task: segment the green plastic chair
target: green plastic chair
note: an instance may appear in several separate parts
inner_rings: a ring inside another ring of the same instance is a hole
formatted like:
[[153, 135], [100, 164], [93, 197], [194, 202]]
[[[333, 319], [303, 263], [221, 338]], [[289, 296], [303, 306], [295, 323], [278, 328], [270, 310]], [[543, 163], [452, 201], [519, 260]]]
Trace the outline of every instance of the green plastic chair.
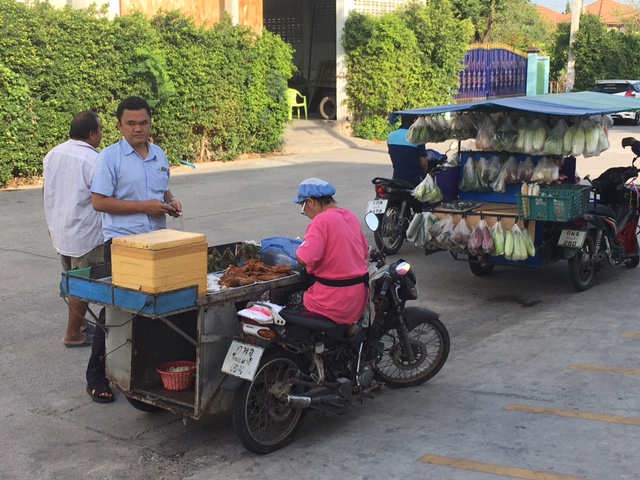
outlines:
[[[297, 89], [288, 88], [286, 92], [287, 100], [289, 104], [289, 120], [292, 120], [293, 116], [293, 110], [297, 109], [297, 116], [298, 120], [300, 117], [300, 109], [303, 108], [304, 110], [304, 116], [307, 120], [307, 98], [301, 94]], [[301, 101], [298, 100], [300, 97]]]

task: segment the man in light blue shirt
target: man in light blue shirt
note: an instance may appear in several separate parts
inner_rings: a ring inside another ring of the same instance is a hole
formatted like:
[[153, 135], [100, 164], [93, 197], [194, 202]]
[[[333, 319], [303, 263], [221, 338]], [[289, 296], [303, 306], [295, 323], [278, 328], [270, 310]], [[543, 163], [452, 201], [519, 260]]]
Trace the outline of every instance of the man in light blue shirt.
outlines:
[[[166, 214], [176, 217], [182, 214], [182, 206], [169, 189], [170, 164], [161, 148], [149, 142], [151, 127], [151, 108], [144, 99], [137, 97], [128, 97], [120, 103], [117, 110], [117, 127], [124, 139], [106, 148], [98, 156], [91, 190], [93, 208], [102, 213], [103, 232], [105, 240], [104, 258], [108, 264], [111, 260], [110, 246], [113, 238], [135, 234], [145, 233], [166, 228]], [[109, 403], [114, 400], [105, 371], [105, 341], [103, 328], [97, 328], [94, 337], [91, 355], [87, 369], [87, 392], [96, 403]], [[100, 313], [100, 322], [104, 323], [104, 308]]]

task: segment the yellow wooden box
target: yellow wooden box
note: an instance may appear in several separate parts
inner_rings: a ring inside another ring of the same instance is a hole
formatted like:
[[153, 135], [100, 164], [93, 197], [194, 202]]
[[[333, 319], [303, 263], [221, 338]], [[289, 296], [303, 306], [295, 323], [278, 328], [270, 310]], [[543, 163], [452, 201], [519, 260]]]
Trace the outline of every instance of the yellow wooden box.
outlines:
[[111, 246], [112, 266], [112, 283], [117, 286], [155, 294], [197, 285], [198, 289], [198, 297], [205, 297], [207, 289], [207, 240], [205, 234], [193, 233], [164, 229], [148, 233], [114, 238]]

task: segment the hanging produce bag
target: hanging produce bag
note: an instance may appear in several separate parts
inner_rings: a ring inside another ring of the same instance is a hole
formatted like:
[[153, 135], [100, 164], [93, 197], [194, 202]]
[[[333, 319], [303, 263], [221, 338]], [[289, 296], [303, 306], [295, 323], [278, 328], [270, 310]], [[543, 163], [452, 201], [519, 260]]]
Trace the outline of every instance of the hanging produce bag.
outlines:
[[442, 194], [441, 190], [437, 186], [433, 178], [430, 174], [427, 174], [423, 180], [415, 187], [412, 193], [415, 198], [421, 202], [426, 203], [436, 203], [442, 200]]

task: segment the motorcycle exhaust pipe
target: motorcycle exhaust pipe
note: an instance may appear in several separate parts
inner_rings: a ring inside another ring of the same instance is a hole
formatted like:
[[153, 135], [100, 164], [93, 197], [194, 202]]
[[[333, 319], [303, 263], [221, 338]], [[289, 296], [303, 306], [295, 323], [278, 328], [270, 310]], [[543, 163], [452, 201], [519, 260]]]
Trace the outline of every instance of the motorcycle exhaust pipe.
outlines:
[[304, 396], [294, 395], [288, 394], [286, 398], [286, 405], [292, 408], [308, 408], [311, 406], [312, 400], [310, 397]]

